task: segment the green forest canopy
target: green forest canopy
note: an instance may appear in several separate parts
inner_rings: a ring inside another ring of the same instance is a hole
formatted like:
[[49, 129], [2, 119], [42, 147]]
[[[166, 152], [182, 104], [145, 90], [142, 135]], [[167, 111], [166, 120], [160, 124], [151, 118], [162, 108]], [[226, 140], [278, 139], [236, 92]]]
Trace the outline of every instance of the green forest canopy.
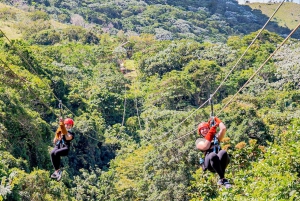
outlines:
[[[198, 122], [208, 119], [210, 112], [210, 107], [197, 109], [219, 85], [258, 32], [250, 33], [244, 36], [229, 37], [226, 43], [203, 42], [192, 39], [157, 40], [154, 34], [127, 35], [123, 32], [113, 35], [93, 31], [77, 26], [62, 26], [57, 30], [46, 12], [37, 11], [23, 14], [18, 11], [6, 10], [6, 14], [1, 16], [1, 23], [11, 26], [20, 33], [15, 40], [8, 41], [5, 34], [1, 34], [0, 45], [1, 70], [0, 79], [0, 143], [0, 173], [2, 180], [0, 188], [0, 200], [188, 200], [231, 200], [263, 200], [284, 199], [297, 200], [299, 196], [299, 130], [299, 102], [300, 98], [299, 71], [299, 41], [290, 39], [252, 81], [219, 116], [227, 127], [227, 138], [222, 143], [222, 147], [230, 153], [232, 160], [227, 173], [234, 186], [230, 191], [218, 190], [215, 184], [217, 179], [214, 174], [202, 173], [198, 166], [199, 152], [194, 149], [194, 142], [197, 137], [195, 132], [186, 135], [195, 128]], [[275, 33], [264, 31], [247, 53], [214, 98], [216, 113], [221, 109], [284, 39]], [[50, 180], [49, 175], [52, 170], [49, 155], [53, 133], [57, 126], [57, 116], [59, 112], [57, 97], [65, 106], [63, 115], [75, 118], [76, 137], [69, 157], [63, 159], [64, 177], [60, 183]], [[26, 28], [18, 23], [21, 13], [27, 21]], [[128, 70], [125, 76], [119, 71], [122, 61]], [[195, 110], [191, 118], [186, 118]]]

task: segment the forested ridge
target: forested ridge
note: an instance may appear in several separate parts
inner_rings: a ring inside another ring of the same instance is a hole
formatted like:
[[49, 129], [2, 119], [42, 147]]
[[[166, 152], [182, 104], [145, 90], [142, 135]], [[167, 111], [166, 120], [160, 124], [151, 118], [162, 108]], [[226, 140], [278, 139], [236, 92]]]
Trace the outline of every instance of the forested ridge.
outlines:
[[[245, 54], [245, 52], [268, 18], [246, 6], [241, 6], [233, 1], [124, 1], [0, 1], [7, 4], [0, 4], [0, 119], [0, 200], [190, 200], [300, 200], [300, 150], [299, 146], [300, 130], [300, 69], [299, 64], [300, 54], [299, 30], [294, 33], [281, 48], [280, 45], [291, 30], [278, 26], [274, 21], [263, 30]], [[200, 151], [195, 149], [195, 141], [198, 137], [195, 130], [199, 122], [209, 120], [211, 109], [206, 102], [220, 85], [213, 99], [215, 112], [227, 127], [227, 134], [221, 145], [232, 157], [226, 174], [234, 186], [229, 190], [217, 187], [217, 175], [203, 171], [199, 166]], [[63, 179], [59, 183], [49, 177], [53, 170], [49, 154], [60, 114], [59, 99], [63, 104], [63, 117], [74, 117], [76, 133], [69, 156], [62, 159]], [[242, 91], [236, 94], [277, 48], [279, 49]]]

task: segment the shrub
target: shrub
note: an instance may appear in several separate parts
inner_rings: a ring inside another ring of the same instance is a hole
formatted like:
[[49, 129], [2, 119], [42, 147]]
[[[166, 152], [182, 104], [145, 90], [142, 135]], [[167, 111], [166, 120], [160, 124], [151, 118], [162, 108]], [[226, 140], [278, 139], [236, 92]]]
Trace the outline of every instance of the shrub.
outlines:
[[44, 30], [32, 36], [32, 39], [33, 43], [39, 44], [42, 45], [52, 45], [56, 43], [60, 42], [60, 34], [54, 30]]

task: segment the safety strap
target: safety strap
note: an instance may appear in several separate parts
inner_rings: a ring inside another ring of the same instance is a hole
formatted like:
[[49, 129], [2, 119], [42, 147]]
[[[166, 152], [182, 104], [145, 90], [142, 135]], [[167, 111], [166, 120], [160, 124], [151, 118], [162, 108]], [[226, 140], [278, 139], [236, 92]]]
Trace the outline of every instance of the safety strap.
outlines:
[[[210, 127], [214, 126], [215, 124], [214, 115], [213, 104], [212, 97], [212, 93], [210, 96], [209, 103], [211, 106], [211, 116]], [[219, 152], [220, 148], [219, 142], [216, 136], [214, 136], [213, 140], [214, 146], [213, 151], [217, 154]]]
[[[59, 100], [59, 102], [58, 106], [60, 110], [60, 117], [63, 118], [63, 113], [62, 100]], [[63, 139], [57, 141], [56, 145], [63, 144], [61, 145], [65, 145], [65, 142], [63, 138], [65, 137], [61, 138]]]
[[63, 138], [62, 139], [57, 141], [56, 144], [57, 145], [61, 144], [64, 145], [65, 143], [65, 142]]
[[59, 102], [58, 106], [60, 110], [60, 117], [63, 118], [63, 114], [62, 101], [60, 99]]

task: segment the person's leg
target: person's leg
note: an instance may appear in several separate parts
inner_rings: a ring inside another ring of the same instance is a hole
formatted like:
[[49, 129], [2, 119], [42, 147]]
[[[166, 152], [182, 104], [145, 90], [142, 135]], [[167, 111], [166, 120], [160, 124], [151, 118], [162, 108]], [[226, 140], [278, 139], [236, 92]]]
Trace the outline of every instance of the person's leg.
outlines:
[[60, 166], [60, 162], [61, 156], [67, 156], [69, 151], [68, 147], [64, 147], [59, 149], [56, 147], [51, 151], [51, 159], [53, 166], [55, 170], [58, 170]]
[[51, 176], [51, 178], [56, 179], [58, 180], [56, 181], [60, 181], [60, 180], [62, 176], [62, 171], [60, 169], [60, 164], [61, 156], [67, 156], [69, 151], [68, 147], [64, 147], [59, 149], [57, 148], [53, 150], [52, 149], [51, 156], [52, 162], [55, 169], [55, 171]]
[[219, 179], [224, 178], [224, 171], [222, 170], [221, 163], [217, 154], [213, 152], [206, 155], [204, 165], [205, 163], [205, 166], [208, 170], [212, 172], [216, 172], [219, 176], [221, 178]]
[[228, 165], [230, 161], [230, 159], [226, 151], [224, 150], [220, 150], [218, 154], [218, 155], [220, 162], [221, 167], [223, 172], [224, 172], [224, 177], [219, 179], [218, 184], [221, 185], [222, 185], [226, 187], [227, 188], [231, 188], [231, 184], [229, 182], [225, 177], [225, 172], [226, 168]]
[[56, 150], [57, 152], [58, 148], [56, 145], [52, 150], [50, 154], [51, 161], [53, 166], [55, 170], [59, 169], [59, 156], [56, 155]]
[[225, 173], [226, 168], [228, 165], [230, 161], [230, 159], [227, 152], [224, 150], [220, 150], [218, 154], [218, 156], [220, 160], [222, 171]]

